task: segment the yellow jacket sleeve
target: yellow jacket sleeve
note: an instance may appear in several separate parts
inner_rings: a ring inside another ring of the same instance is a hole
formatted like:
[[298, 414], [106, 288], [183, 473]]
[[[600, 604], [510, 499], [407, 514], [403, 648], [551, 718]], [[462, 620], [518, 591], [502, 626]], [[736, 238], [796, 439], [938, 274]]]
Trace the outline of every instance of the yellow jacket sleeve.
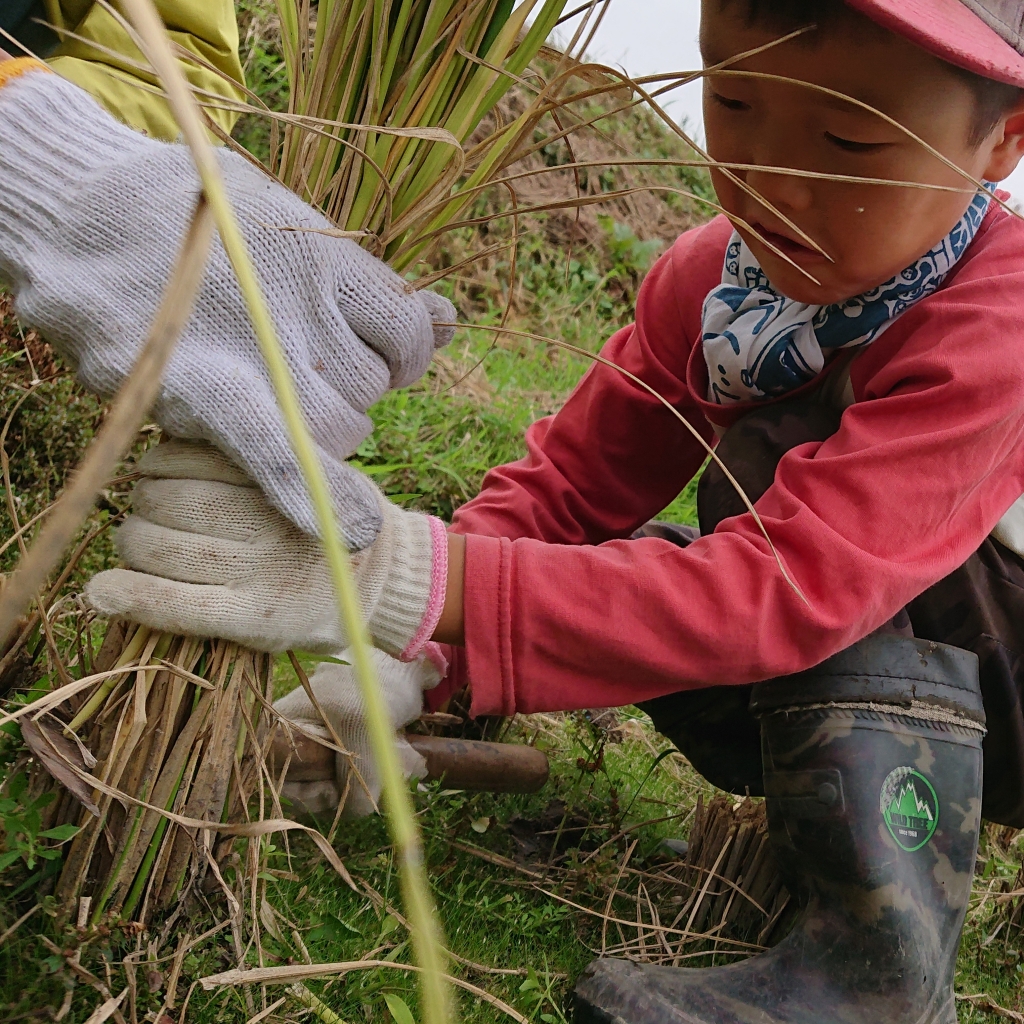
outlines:
[[[50, 21], [64, 31], [60, 45], [48, 55], [48, 62], [60, 75], [88, 91], [117, 118], [153, 137], [174, 141], [180, 133], [164, 99], [146, 87], [156, 85], [155, 77], [132, 65], [146, 63], [143, 56], [115, 17], [93, 0], [46, 0], [47, 15]], [[182, 59], [181, 66], [192, 85], [217, 97], [240, 99], [243, 94], [232, 84], [244, 82], [238, 50], [239, 40], [233, 0], [156, 0], [156, 6], [175, 42], [211, 67]], [[207, 106], [208, 115], [225, 131], [230, 131], [238, 115]]]

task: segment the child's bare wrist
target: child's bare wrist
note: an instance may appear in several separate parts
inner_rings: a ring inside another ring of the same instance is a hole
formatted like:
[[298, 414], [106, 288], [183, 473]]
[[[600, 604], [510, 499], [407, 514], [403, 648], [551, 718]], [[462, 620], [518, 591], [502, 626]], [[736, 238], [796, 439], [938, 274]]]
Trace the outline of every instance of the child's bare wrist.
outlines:
[[448, 563], [447, 582], [443, 611], [431, 638], [437, 642], [460, 646], [465, 645], [465, 634], [463, 608], [464, 576], [466, 542], [463, 536], [449, 533], [447, 537], [448, 541]]

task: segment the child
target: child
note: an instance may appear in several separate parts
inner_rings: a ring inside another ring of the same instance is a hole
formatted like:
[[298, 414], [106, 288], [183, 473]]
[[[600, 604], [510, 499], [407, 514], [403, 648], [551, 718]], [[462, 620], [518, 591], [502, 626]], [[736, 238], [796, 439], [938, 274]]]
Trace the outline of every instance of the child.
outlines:
[[[489, 473], [480, 496], [459, 511], [446, 538], [437, 521], [380, 502], [381, 532], [356, 559], [359, 590], [377, 646], [409, 663], [383, 680], [398, 726], [410, 716], [408, 694], [434, 683], [433, 705], [468, 679], [478, 715], [642, 702], [658, 724], [717, 785], [766, 795], [771, 838], [803, 916], [778, 948], [739, 964], [700, 971], [605, 960], [591, 966], [578, 986], [578, 1021], [659, 1024], [666, 1022], [956, 1021], [952, 981], [982, 817], [1024, 826], [1024, 721], [1020, 711], [1024, 529], [1014, 504], [1024, 493], [1024, 226], [969, 182], [1006, 178], [1024, 151], [1024, 0], [703, 0], [707, 148], [734, 172], [713, 172], [726, 217], [683, 235], [647, 278], [633, 325], [613, 336], [603, 353], [663, 395], [719, 452], [754, 499], [767, 537], [715, 468], [699, 484], [700, 533], [647, 522], [699, 471], [705, 452], [667, 408], [615, 370], [595, 365], [559, 414], [530, 428], [527, 458]], [[217, 453], [197, 444], [171, 443], [155, 449], [119, 543], [131, 570], [113, 570], [92, 580], [88, 596], [99, 609], [179, 632], [211, 633], [268, 649], [340, 650], [346, 643], [318, 546]], [[326, 664], [314, 680], [325, 711], [353, 736], [362, 726], [347, 669]], [[318, 720], [303, 695], [285, 706], [293, 718]], [[929, 183], [937, 189], [849, 181], [849, 177]]]

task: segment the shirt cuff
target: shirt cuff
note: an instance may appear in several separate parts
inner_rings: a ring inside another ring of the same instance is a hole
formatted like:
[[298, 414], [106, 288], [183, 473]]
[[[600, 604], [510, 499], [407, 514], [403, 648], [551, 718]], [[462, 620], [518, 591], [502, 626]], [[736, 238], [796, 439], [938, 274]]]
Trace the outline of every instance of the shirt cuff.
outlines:
[[[444, 608], [447, 584], [448, 566], [448, 550], [447, 533], [444, 525], [437, 517], [428, 516], [432, 553], [429, 588], [426, 606], [422, 619], [417, 630], [400, 656], [400, 660], [408, 662], [416, 659], [422, 653], [431, 654], [426, 650], [431, 644], [431, 639], [436, 629]], [[446, 665], [442, 676], [448, 672]]]
[[468, 534], [466, 540], [464, 599], [465, 651], [472, 698], [471, 715], [476, 718], [483, 715], [510, 717], [516, 713], [516, 707], [511, 634], [511, 580], [512, 542], [508, 539]]

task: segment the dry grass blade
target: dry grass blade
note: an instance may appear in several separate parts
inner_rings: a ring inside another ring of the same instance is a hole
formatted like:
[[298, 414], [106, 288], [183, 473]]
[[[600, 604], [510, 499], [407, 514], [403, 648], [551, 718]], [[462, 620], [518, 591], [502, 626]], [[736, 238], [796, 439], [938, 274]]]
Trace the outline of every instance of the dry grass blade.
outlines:
[[957, 1001], [965, 1002], [979, 1009], [999, 1017], [1017, 1022], [1017, 1024], [1024, 1024], [1024, 1014], [1001, 1006], [986, 994], [980, 994], [970, 995], [957, 993], [955, 997]]
[[[809, 171], [789, 167], [710, 161], [705, 159], [651, 158], [610, 157], [600, 160], [575, 160], [553, 166], [534, 167], [497, 177], [485, 184], [464, 191], [465, 195], [475, 194], [482, 195], [497, 185], [508, 185], [527, 179], [533, 180], [547, 176], [562, 176], [568, 171], [578, 172], [599, 169], [628, 168], [676, 168], [680, 167], [719, 168], [751, 171], [841, 183], [866, 184], [973, 195], [977, 189], [932, 184], [902, 179], [890, 179]], [[705, 197], [684, 193], [681, 189], [679, 193], [719, 212], [725, 212]], [[545, 209], [570, 208], [580, 201], [578, 196], [576, 200], [565, 200]], [[619, 191], [602, 193], [598, 200], [606, 202], [623, 194]], [[757, 237], [757, 232], [748, 224], [740, 220], [739, 225], [749, 230]], [[534, 212], [534, 208], [518, 209], [519, 214]], [[544, 208], [537, 208], [535, 212], [544, 212]]]
[[639, 842], [638, 838], [628, 847], [617, 868], [616, 874], [606, 902], [601, 935], [601, 951], [604, 956], [607, 949], [607, 926], [610, 919], [610, 915], [622, 876], [636, 847]]
[[145, 416], [159, 392], [160, 382], [178, 337], [188, 321], [205, 266], [213, 229], [212, 212], [205, 201], [199, 200], [156, 315], [152, 327], [130, 375], [75, 476], [57, 502], [30, 551], [22, 560], [0, 594], [0, 645], [8, 638], [19, 615], [45, 581], [90, 511], [97, 496], [144, 421]]
[[23, 924], [38, 911], [42, 909], [41, 904], [37, 904], [23, 914], [10, 926], [0, 934], [0, 945], [4, 944], [18, 929]]
[[287, 996], [280, 998], [267, 1006], [266, 1008], [247, 1020], [245, 1024], [257, 1024], [271, 1015], [275, 1012], [287, 1001]]
[[29, 720], [22, 724], [21, 731], [25, 744], [46, 770], [76, 798], [88, 812], [98, 817], [100, 812], [93, 800], [91, 789], [76, 773], [65, 766], [73, 763], [84, 773], [86, 766], [79, 749], [60, 733], [36, 721]]
[[118, 1011], [129, 991], [127, 987], [117, 996], [109, 998], [99, 1005], [86, 1020], [85, 1024], [103, 1024]]
[[[830, 88], [796, 79], [760, 72], [724, 70], [713, 72], [719, 75], [772, 81], [799, 86], [842, 101], [876, 116], [886, 123], [897, 129], [922, 148], [948, 169], [973, 185], [975, 191], [983, 190], [984, 183], [959, 166], [918, 135], [895, 119], [867, 103]], [[1005, 210], [1019, 219], [1024, 219], [1024, 215], [1004, 200], [993, 197]]]
[[0, 725], [16, 721], [30, 714], [41, 715], [64, 702], [84, 690], [94, 687], [97, 682], [113, 677], [123, 677], [126, 673], [126, 666], [96, 673], [64, 685], [11, 712], [0, 715]]
[[[548, 897], [588, 915], [616, 924], [665, 936], [678, 936], [688, 939], [713, 939], [716, 935], [709, 933], [695, 933], [691, 931], [653, 923], [648, 924], [605, 914], [600, 911], [582, 905], [556, 893], [537, 886], [538, 890]], [[752, 952], [762, 951], [764, 947], [756, 944], [737, 941], [732, 941], [731, 944]]]
[[[208, 991], [224, 986], [233, 986], [249, 984], [282, 984], [362, 970], [385, 968], [422, 973], [423, 968], [417, 965], [404, 964], [386, 960], [360, 960], [344, 962], [316, 964], [299, 964], [291, 966], [245, 970], [233, 970], [199, 979], [203, 989]], [[463, 989], [507, 1015], [520, 1024], [530, 1024], [529, 1020], [505, 1002], [475, 985], [456, 977], [445, 975], [447, 982]]]

